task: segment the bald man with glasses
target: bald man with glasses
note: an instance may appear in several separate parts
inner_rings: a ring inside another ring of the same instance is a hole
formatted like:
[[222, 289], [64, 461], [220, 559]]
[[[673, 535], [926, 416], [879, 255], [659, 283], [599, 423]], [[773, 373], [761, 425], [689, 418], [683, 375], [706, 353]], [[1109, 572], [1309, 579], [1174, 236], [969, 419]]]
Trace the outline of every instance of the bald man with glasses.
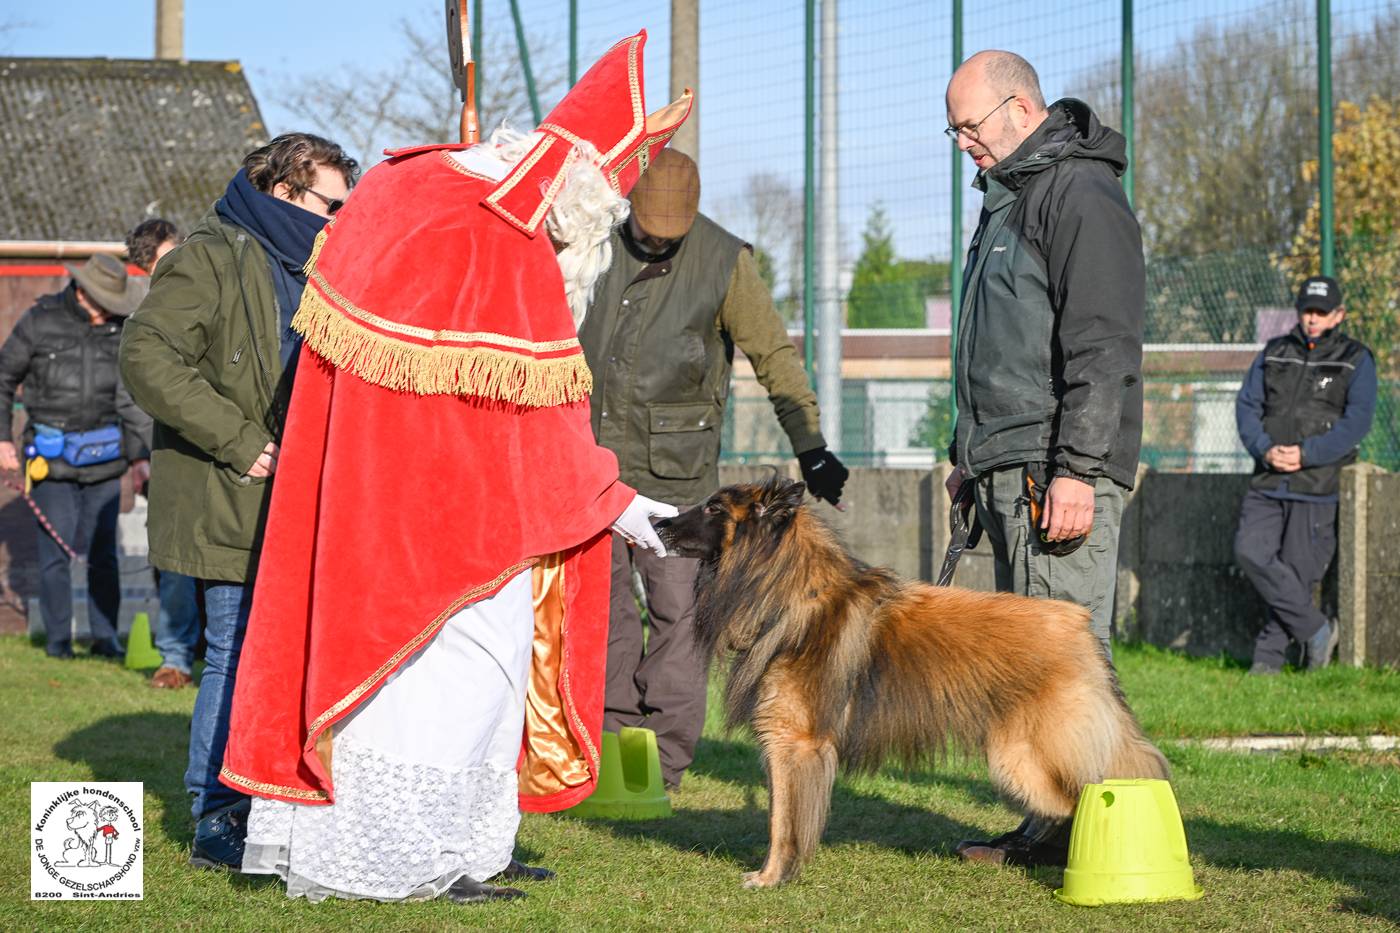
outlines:
[[[1066, 98], [1046, 107], [1035, 70], [1021, 57], [1005, 51], [982, 51], [958, 68], [946, 89], [947, 133], [979, 169], [974, 184], [984, 195], [983, 210], [966, 259], [955, 359], [957, 418], [948, 491], [954, 497], [964, 482], [973, 482], [976, 515], [993, 547], [997, 590], [1071, 601], [1089, 609], [1093, 631], [1109, 651], [1119, 533], [1125, 491], [1133, 486], [1139, 457], [1142, 417], [1141, 365], [1145, 283], [1140, 228], [1118, 180], [1127, 165], [1124, 137], [1102, 125], [1084, 102]], [[963, 858], [1021, 865], [1065, 864], [1070, 823], [1036, 824], [1030, 822], [988, 842], [965, 842], [958, 849]]]

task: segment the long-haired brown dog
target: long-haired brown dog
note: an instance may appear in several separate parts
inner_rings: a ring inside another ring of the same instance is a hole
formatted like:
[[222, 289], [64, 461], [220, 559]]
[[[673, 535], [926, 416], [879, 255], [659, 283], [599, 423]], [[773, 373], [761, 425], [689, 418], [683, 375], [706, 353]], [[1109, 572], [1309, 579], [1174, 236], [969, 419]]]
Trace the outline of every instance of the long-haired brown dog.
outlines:
[[1083, 608], [1068, 603], [1006, 594], [990, 594], [898, 580], [890, 571], [865, 566], [850, 556], [830, 529], [803, 506], [804, 484], [775, 480], [764, 484], [726, 487], [693, 509], [657, 525], [671, 553], [703, 561], [697, 588], [696, 634], [709, 653], [733, 653], [725, 700], [728, 724], [750, 724], [765, 760], [770, 796], [770, 848], [762, 870], [744, 875], [746, 887], [774, 886], [795, 878], [818, 844], [826, 822], [837, 765], [849, 771], [872, 771], [891, 757], [911, 763], [937, 756], [949, 743], [986, 752], [993, 783], [1010, 802], [1042, 825], [1066, 825], [1083, 785], [1111, 777], [1165, 778], [1169, 768], [1129, 711]]

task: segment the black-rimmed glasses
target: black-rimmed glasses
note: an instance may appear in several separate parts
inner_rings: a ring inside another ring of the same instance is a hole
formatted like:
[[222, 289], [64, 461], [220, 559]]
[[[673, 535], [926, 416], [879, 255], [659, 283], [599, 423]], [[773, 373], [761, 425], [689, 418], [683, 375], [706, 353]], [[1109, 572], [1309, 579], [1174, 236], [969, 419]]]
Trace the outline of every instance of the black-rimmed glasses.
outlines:
[[972, 140], [977, 140], [980, 127], [998, 110], [1009, 102], [1015, 99], [1016, 95], [1012, 94], [1004, 99], [980, 120], [974, 123], [958, 127], [947, 126], [944, 130], [945, 135], [954, 140], [961, 134]]
[[343, 207], [345, 203], [344, 199], [330, 198], [318, 192], [313, 189], [307, 188], [306, 192], [315, 196], [323, 202], [326, 206], [328, 214], [333, 216]]

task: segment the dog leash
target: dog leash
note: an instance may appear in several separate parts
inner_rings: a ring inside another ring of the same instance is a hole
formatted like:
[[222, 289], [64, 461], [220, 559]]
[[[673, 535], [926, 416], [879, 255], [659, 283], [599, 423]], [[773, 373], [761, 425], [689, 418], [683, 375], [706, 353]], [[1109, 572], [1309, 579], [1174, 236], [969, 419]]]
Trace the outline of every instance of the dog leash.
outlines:
[[958, 492], [951, 502], [949, 516], [950, 541], [941, 570], [935, 585], [947, 587], [951, 584], [957, 564], [964, 550], [974, 547], [980, 538], [982, 529], [976, 518], [974, 506], [974, 480], [968, 476], [958, 488]]
[[3, 481], [5, 485], [15, 490], [25, 501], [41, 526], [71, 559], [83, 560], [63, 539], [25, 488], [6, 477]]

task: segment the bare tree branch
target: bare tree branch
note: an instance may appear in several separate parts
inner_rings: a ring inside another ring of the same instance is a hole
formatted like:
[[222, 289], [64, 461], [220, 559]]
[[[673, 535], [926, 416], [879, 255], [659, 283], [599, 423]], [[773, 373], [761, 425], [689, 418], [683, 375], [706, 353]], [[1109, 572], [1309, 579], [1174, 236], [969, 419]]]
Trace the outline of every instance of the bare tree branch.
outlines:
[[[365, 166], [377, 162], [382, 148], [456, 140], [459, 126], [460, 96], [452, 84], [446, 45], [434, 18], [425, 15], [399, 22], [398, 39], [402, 50], [390, 66], [374, 70], [353, 66], [331, 74], [304, 74], [286, 77], [272, 97], [299, 118], [358, 154]], [[524, 76], [520, 69], [513, 32], [487, 32], [477, 72], [481, 93], [480, 123], [486, 133], [507, 119], [522, 127], [532, 125]], [[531, 37], [531, 52], [539, 97], [549, 101], [563, 92], [565, 78], [553, 40]]]

